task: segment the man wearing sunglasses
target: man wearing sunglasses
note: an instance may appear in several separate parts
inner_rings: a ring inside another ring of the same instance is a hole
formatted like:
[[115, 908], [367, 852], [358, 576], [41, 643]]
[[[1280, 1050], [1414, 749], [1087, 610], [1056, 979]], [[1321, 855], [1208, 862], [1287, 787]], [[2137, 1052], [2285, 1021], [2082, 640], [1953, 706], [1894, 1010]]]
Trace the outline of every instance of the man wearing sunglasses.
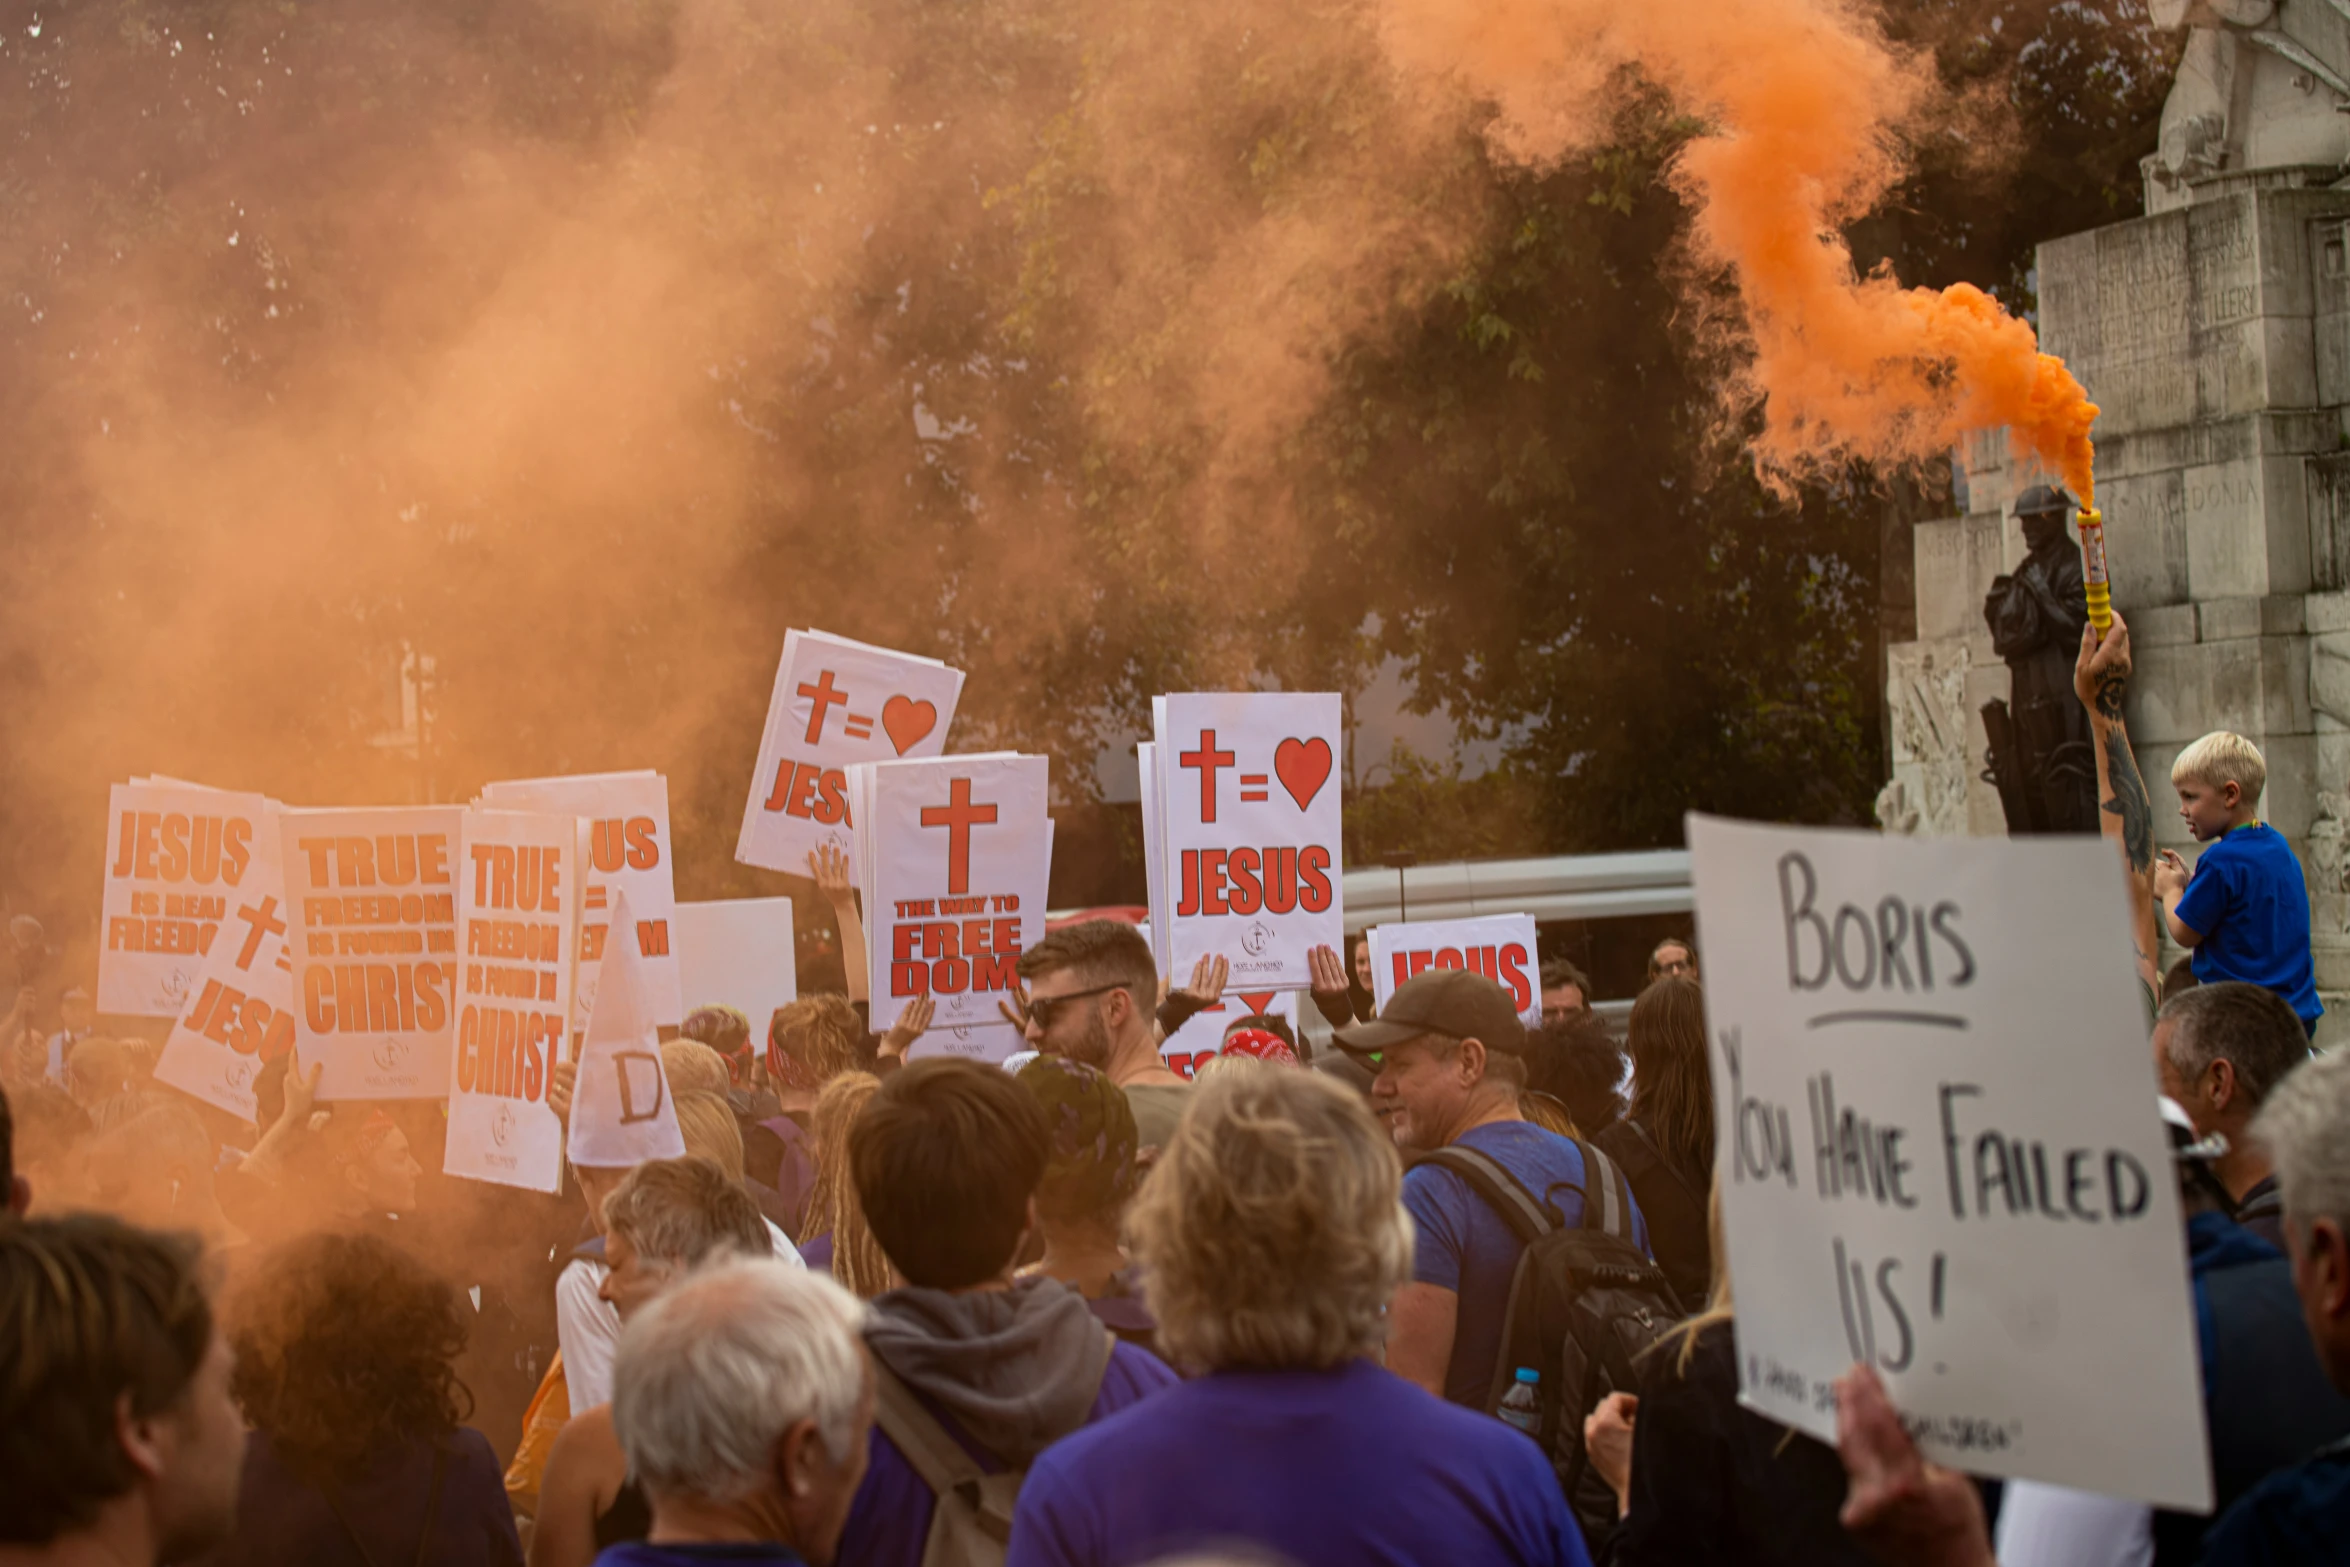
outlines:
[[1155, 1015], [1159, 983], [1149, 944], [1133, 926], [1104, 918], [1078, 922], [1049, 933], [1021, 955], [1017, 968], [1027, 988], [1024, 1034], [1031, 1048], [1097, 1068], [1125, 1091], [1145, 1150], [1167, 1144], [1193, 1086], [1164, 1065], [1159, 1052]]

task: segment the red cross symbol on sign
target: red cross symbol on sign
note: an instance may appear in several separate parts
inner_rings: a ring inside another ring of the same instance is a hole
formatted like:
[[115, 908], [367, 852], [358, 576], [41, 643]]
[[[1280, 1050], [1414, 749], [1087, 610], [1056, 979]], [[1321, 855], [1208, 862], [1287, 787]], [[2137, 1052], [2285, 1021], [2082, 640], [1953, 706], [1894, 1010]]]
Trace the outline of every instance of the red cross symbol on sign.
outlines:
[[265, 934], [284, 934], [287, 928], [286, 923], [275, 915], [276, 898], [265, 897], [258, 908], [250, 905], [239, 906], [238, 915], [248, 922], [250, 928], [237, 960], [239, 970], [249, 969], [254, 961], [259, 946]]
[[998, 819], [998, 806], [989, 803], [973, 804], [970, 796], [971, 780], [965, 777], [956, 777], [950, 781], [950, 800], [946, 806], [927, 806], [920, 809], [920, 823], [924, 828], [945, 827], [949, 832], [949, 893], [956, 895], [967, 894], [969, 886], [970, 828], [976, 824], [995, 824]]
[[813, 744], [820, 742], [824, 723], [831, 705], [846, 705], [848, 697], [834, 686], [832, 671], [823, 670], [816, 684], [800, 684], [795, 688], [798, 695], [812, 699], [812, 709], [806, 737], [808, 743]]
[[1200, 774], [1201, 801], [1200, 820], [1204, 823], [1217, 822], [1217, 805], [1215, 776], [1219, 768], [1232, 765], [1236, 760], [1234, 752], [1216, 750], [1216, 731], [1211, 728], [1202, 731], [1198, 750], [1179, 753], [1179, 765], [1197, 769]]

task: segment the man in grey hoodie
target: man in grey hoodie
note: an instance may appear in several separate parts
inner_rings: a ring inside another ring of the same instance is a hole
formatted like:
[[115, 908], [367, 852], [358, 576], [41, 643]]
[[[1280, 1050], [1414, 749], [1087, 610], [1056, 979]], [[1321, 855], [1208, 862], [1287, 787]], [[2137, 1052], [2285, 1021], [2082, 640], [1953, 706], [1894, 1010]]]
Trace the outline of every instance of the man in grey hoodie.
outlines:
[[[1035, 1224], [1033, 1196], [1046, 1166], [1051, 1136], [1035, 1095], [1002, 1071], [963, 1059], [933, 1059], [908, 1066], [885, 1080], [849, 1134], [850, 1169], [868, 1224], [906, 1286], [876, 1298], [866, 1338], [879, 1372], [896, 1379], [984, 1473], [1025, 1469], [1052, 1442], [1177, 1382], [1169, 1367], [1137, 1346], [1113, 1340], [1078, 1294], [1050, 1278], [1012, 1276], [1023, 1240]], [[871, 1436], [870, 1465], [841, 1538], [838, 1559], [865, 1567], [920, 1567], [937, 1498], [880, 1423]]]

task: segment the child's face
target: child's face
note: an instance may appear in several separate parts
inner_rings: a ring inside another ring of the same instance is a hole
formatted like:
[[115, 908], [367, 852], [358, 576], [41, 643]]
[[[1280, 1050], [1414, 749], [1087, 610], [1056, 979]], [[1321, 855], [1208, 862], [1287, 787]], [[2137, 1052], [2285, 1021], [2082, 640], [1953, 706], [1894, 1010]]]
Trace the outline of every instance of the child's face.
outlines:
[[2201, 843], [2222, 836], [2232, 823], [2241, 795], [2240, 786], [2232, 781], [2215, 786], [2197, 781], [2183, 781], [2173, 785], [2180, 800], [2180, 814], [2192, 837]]

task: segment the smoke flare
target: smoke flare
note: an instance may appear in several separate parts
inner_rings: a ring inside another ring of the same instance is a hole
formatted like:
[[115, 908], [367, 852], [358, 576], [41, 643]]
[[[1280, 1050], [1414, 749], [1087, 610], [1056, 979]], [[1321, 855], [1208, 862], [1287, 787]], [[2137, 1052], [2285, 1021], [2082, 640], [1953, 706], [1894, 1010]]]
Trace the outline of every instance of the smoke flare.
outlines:
[[1693, 246], [1701, 264], [1728, 272], [1743, 302], [1749, 361], [1730, 391], [1736, 404], [1760, 403], [1764, 422], [1754, 448], [1765, 477], [1791, 481], [1840, 456], [1901, 463], [1945, 451], [1959, 435], [2004, 424], [2085, 502], [2094, 494], [2089, 429], [2098, 411], [2060, 359], [2039, 351], [2034, 331], [1977, 287], [1905, 288], [1884, 272], [1859, 277], [1840, 227], [1879, 206], [1902, 172], [1892, 134], [1933, 100], [1935, 86], [1919, 60], [1900, 54], [1845, 0], [1515, 0], [1466, 7], [1451, 0], [1385, 0], [1385, 34], [1391, 54], [1403, 67], [1452, 79], [1499, 107], [1491, 138], [1503, 154], [1539, 166], [1601, 141], [1609, 129], [1624, 71], [1634, 69], [1711, 127], [1681, 151], [1674, 176], [1693, 208]]

